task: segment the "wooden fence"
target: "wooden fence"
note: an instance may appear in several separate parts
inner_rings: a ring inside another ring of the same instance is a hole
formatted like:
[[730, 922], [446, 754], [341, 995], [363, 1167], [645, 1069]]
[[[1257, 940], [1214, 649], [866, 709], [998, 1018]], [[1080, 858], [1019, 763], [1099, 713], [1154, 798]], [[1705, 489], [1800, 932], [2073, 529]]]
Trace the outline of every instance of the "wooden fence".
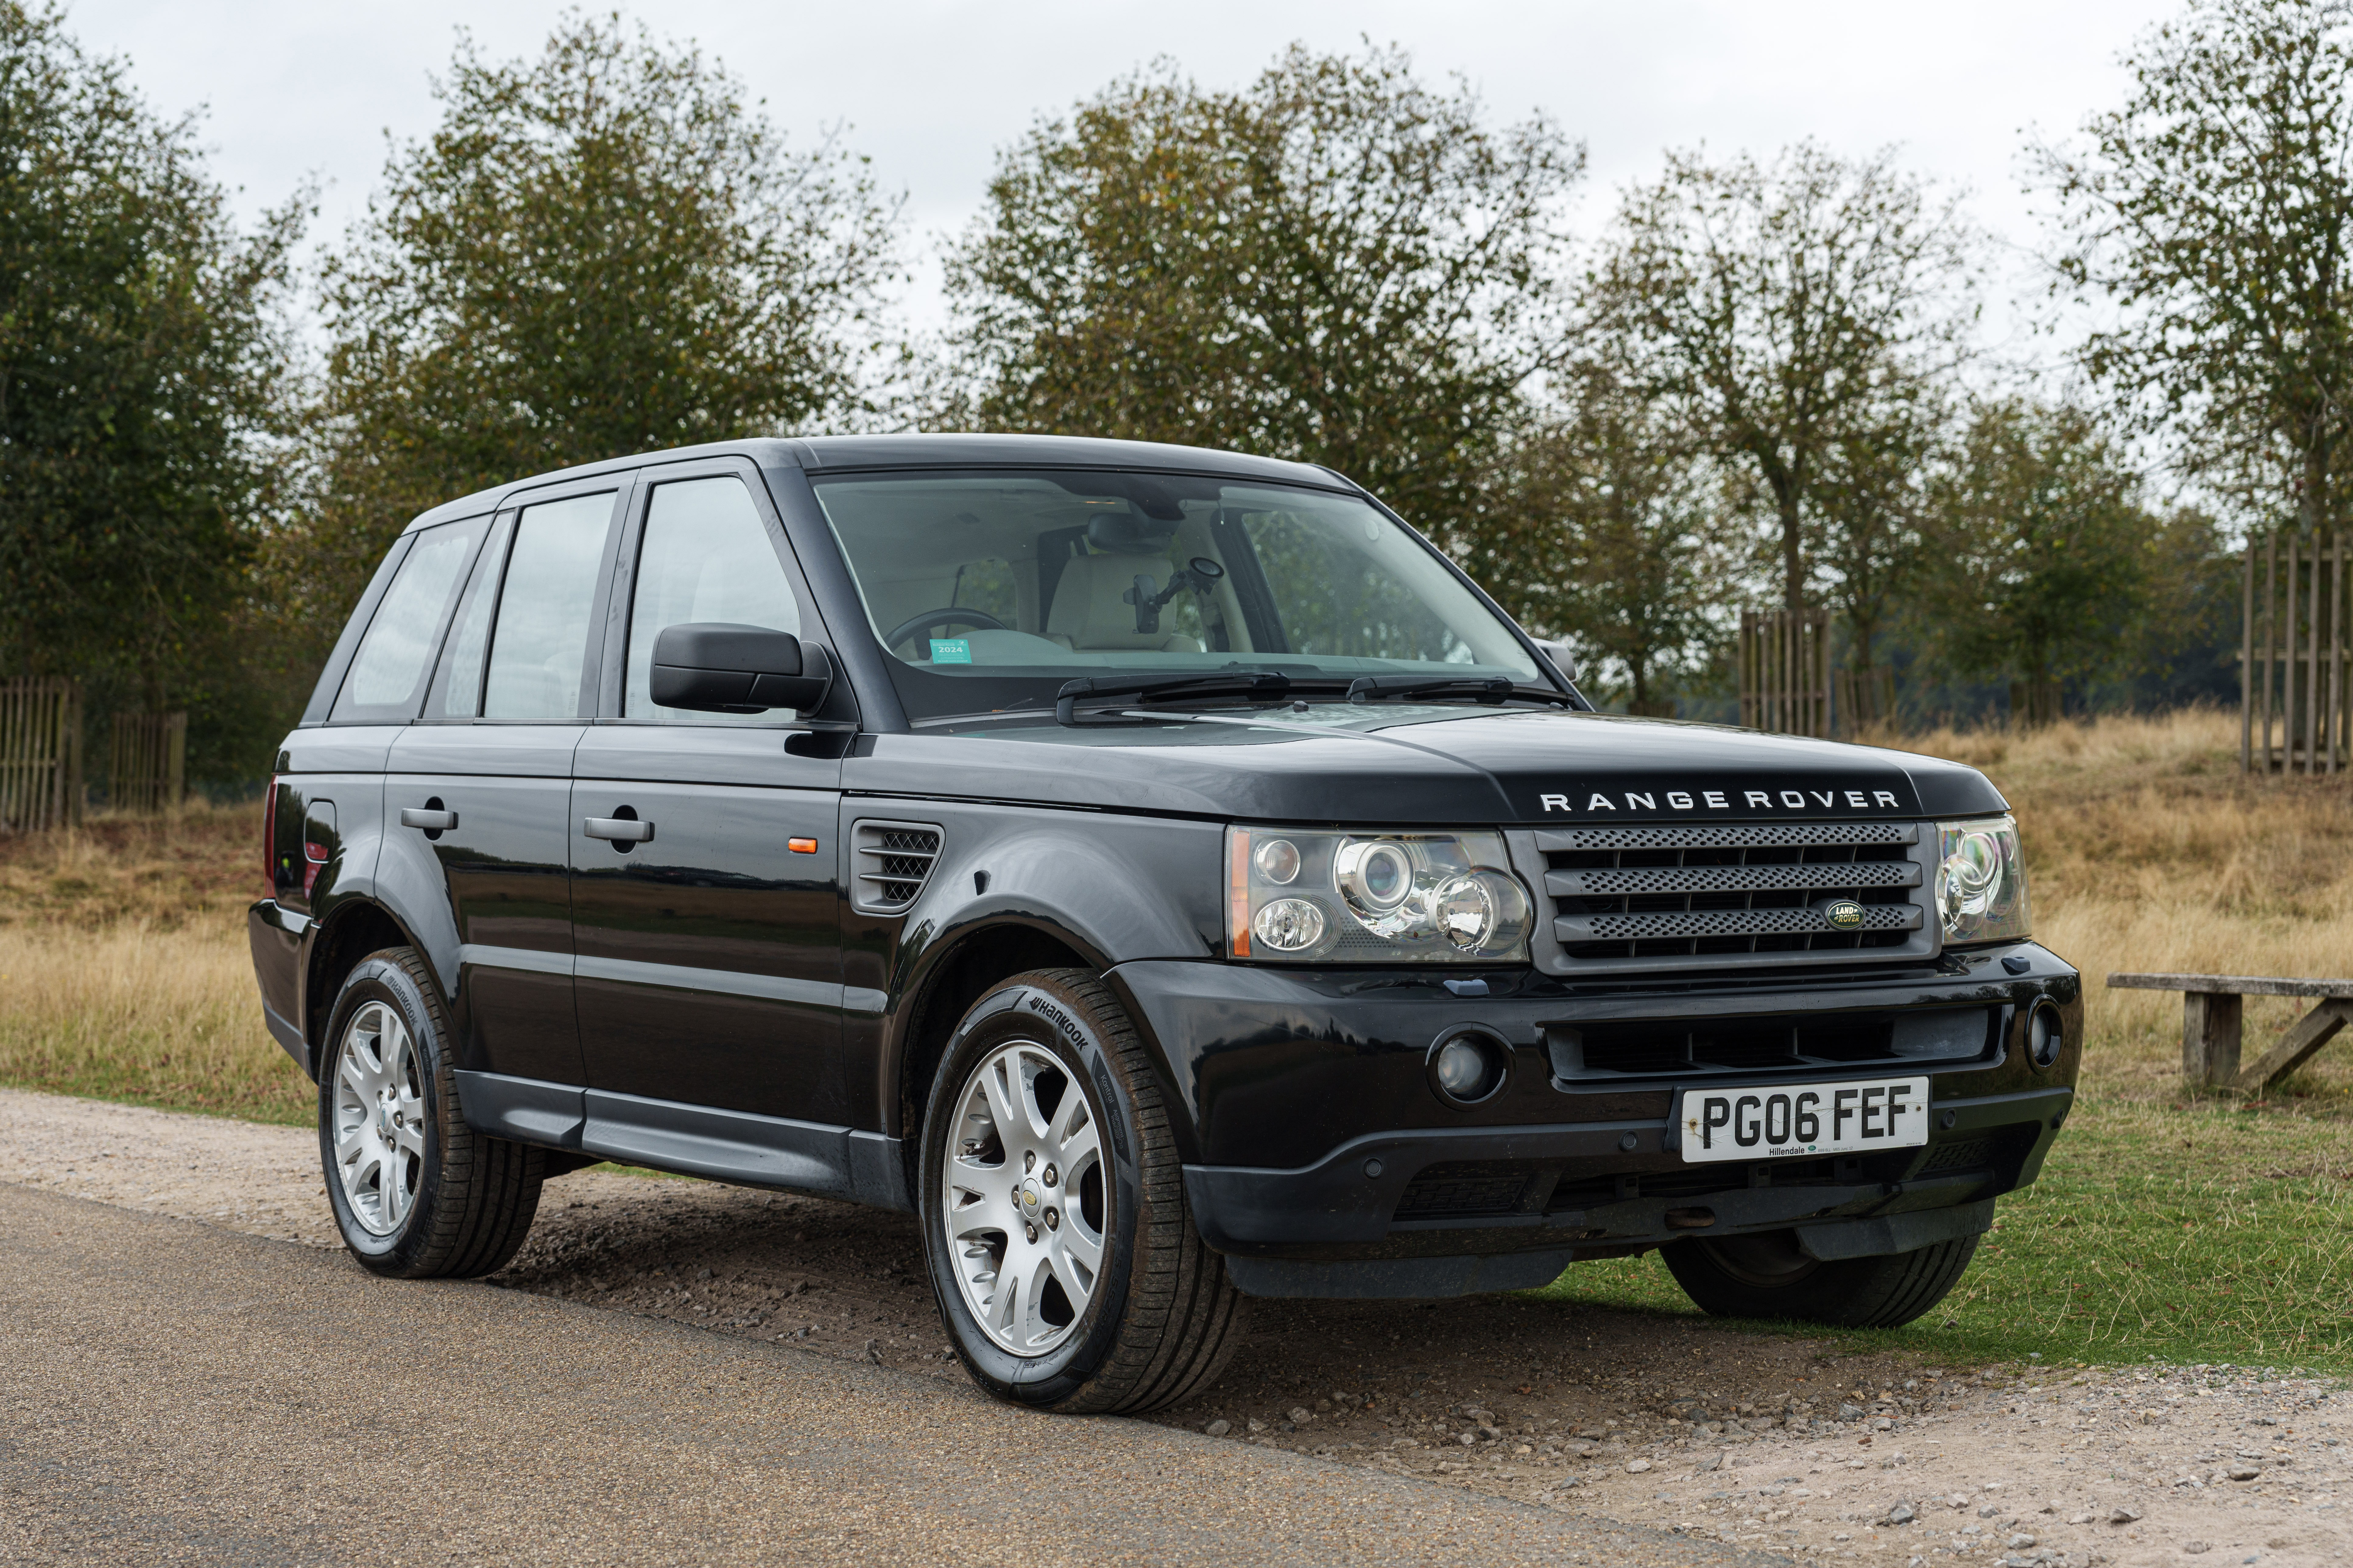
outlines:
[[1891, 667], [1877, 666], [1862, 670], [1841, 668], [1833, 672], [1836, 724], [1841, 732], [1850, 738], [1893, 720], [1895, 714], [1894, 673]]
[[0, 827], [24, 831], [43, 830], [79, 822], [82, 813], [81, 739], [81, 699], [78, 682], [65, 679], [18, 679], [0, 681]]
[[165, 714], [117, 714], [113, 716], [108, 781], [109, 804], [117, 809], [148, 814], [177, 808], [185, 794], [187, 715], [184, 711]]
[[1762, 611], [1744, 608], [1741, 615], [1738, 650], [1741, 724], [1746, 728], [1827, 739], [1831, 731], [1830, 616], [1826, 609]]
[[2353, 740], [2353, 719], [2348, 677], [2348, 538], [2344, 530], [2328, 532], [2282, 531], [2249, 542], [2242, 571], [2242, 771], [2334, 773], [2348, 766], [2348, 742]]

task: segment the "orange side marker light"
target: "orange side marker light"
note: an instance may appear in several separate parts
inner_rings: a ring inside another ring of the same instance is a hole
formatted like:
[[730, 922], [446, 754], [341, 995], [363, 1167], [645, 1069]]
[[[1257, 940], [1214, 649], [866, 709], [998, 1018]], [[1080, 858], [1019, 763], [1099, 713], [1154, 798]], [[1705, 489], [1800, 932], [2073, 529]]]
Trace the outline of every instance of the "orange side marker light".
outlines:
[[788, 840], [788, 847], [791, 852], [797, 854], [816, 854], [818, 847], [818, 840], [814, 837], [793, 837]]

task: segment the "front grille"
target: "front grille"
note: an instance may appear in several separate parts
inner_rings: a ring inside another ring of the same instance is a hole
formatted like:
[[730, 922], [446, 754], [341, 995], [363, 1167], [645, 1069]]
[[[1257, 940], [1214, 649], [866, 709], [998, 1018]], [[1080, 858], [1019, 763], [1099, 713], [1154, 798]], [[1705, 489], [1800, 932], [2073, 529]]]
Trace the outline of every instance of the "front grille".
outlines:
[[[1920, 829], [1912, 823], [1862, 822], [1567, 828], [1513, 835], [1552, 908], [1537, 959], [1555, 973], [1573, 973], [1630, 968], [1734, 966], [1856, 955], [1926, 954], [1933, 950]], [[1832, 922], [1831, 909], [1849, 901], [1861, 907]]]
[[853, 829], [854, 875], [853, 906], [864, 913], [892, 914], [905, 910], [919, 896], [939, 858], [942, 837], [939, 828], [930, 825], [869, 820], [856, 823]]

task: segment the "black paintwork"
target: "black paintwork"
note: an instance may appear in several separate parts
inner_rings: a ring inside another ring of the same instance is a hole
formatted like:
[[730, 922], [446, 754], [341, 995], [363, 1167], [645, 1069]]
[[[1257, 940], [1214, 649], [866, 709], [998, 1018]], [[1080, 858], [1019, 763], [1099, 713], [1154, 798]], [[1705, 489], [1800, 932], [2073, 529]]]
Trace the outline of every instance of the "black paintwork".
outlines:
[[[594, 710], [559, 723], [326, 724], [351, 655], [407, 540], [377, 574], [280, 757], [272, 891], [249, 921], [267, 1022], [310, 1071], [340, 972], [371, 945], [405, 940], [425, 953], [459, 1035], [460, 1092], [470, 1121], [507, 1137], [905, 1208], [915, 1126], [948, 1002], [991, 980], [982, 953], [1103, 972], [1139, 1025], [1174, 1116], [1197, 1216], [1213, 1245], [1257, 1261], [1263, 1289], [1431, 1288], [1493, 1274], [1440, 1261], [1471, 1255], [1619, 1253], [1667, 1240], [1663, 1214], [1700, 1191], [1726, 1227], [1806, 1223], [1820, 1246], [1856, 1246], [1907, 1213], [1965, 1211], [2033, 1177], [2077, 1077], [2082, 997], [2075, 972], [2035, 944], [1808, 972], [1687, 973], [1572, 985], [1524, 966], [1483, 966], [1486, 995], [1456, 995], [1441, 969], [1298, 969], [1224, 962], [1223, 835], [1227, 824], [1533, 826], [1657, 821], [1926, 820], [2006, 809], [1975, 770], [1908, 753], [1548, 707], [1324, 700], [1290, 707], [1172, 706], [1161, 720], [1061, 725], [1046, 710], [911, 729], [807, 481], [809, 473], [878, 467], [1118, 466], [1349, 487], [1335, 474], [1282, 462], [1140, 444], [1023, 437], [849, 437], [747, 443], [619, 460], [463, 499], [419, 519], [414, 530], [603, 485], [619, 497], [589, 657]], [[1553, 1083], [1547, 1030], [1621, 1021], [1869, 1015], [1985, 1008], [1991, 1043], [1981, 1059], [1936, 1068], [1934, 1098], [1955, 1120], [1927, 1148], [1783, 1184], [1742, 1165], [1695, 1176], [1669, 1145], [1674, 1082]], [[737, 727], [634, 723], [619, 713], [628, 600], [645, 494], [659, 479], [734, 472], [752, 488], [803, 612], [800, 637], [839, 671], [822, 710]], [[940, 861], [912, 908], [873, 915], [855, 903], [854, 829], [864, 819], [923, 822], [942, 833]], [[1440, 1163], [1527, 1174], [1524, 1213], [1398, 1219], [1406, 1188]], [[1479, 1025], [1508, 1045], [1513, 1071], [1494, 1098], [1459, 1109], [1431, 1090], [1425, 1058], [1440, 1032]], [[2026, 1007], [2047, 994], [2070, 1020], [2062, 1060], [2037, 1071], [2017, 1044]], [[583, 818], [628, 815], [656, 824], [653, 839], [626, 849], [583, 834]], [[437, 800], [459, 820], [446, 832], [401, 826], [399, 811]], [[1947, 1170], [1987, 1128], [1999, 1152]]]

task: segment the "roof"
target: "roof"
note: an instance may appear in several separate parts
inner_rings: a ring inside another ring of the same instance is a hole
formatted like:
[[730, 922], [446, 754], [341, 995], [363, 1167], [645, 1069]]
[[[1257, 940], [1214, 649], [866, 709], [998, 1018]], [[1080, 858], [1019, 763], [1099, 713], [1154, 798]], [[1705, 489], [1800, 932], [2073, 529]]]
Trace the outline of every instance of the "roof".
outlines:
[[1318, 466], [1217, 449], [1105, 438], [1032, 435], [956, 433], [839, 436], [753, 439], [699, 445], [636, 454], [533, 475], [444, 503], [417, 517], [409, 526], [410, 531], [495, 510], [510, 494], [556, 481], [622, 471], [650, 464], [722, 455], [745, 456], [763, 468], [798, 468], [816, 473], [894, 468], [987, 468], [1008, 467], [1103, 468], [1183, 472], [1329, 487], [1347, 480]]

